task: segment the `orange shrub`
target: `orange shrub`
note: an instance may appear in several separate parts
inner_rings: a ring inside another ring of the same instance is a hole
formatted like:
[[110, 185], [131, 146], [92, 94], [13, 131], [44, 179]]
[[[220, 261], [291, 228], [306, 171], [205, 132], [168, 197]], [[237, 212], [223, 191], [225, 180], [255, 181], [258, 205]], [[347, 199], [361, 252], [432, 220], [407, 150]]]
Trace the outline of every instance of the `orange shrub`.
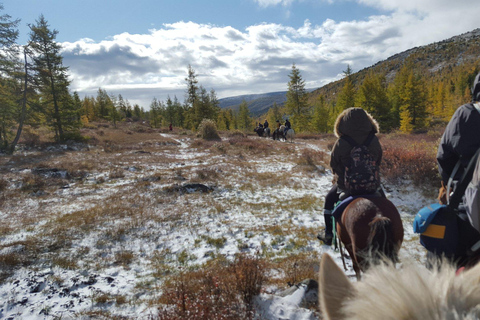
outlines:
[[381, 167], [382, 176], [386, 181], [395, 182], [402, 179], [412, 180], [416, 185], [425, 184], [434, 186], [438, 185], [440, 177], [438, 173], [438, 169], [436, 159], [436, 154], [439, 140], [426, 135], [401, 135], [394, 134], [380, 138], [383, 149], [383, 157]]

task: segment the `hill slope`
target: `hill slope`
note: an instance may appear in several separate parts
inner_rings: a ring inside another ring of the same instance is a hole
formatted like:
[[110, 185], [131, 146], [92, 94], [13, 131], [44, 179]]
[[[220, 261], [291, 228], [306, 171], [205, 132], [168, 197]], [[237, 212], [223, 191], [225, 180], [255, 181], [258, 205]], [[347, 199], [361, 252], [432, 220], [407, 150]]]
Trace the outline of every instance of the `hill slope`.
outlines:
[[[363, 80], [369, 71], [385, 75], [387, 82], [392, 82], [397, 73], [409, 58], [414, 63], [414, 67], [421, 72], [433, 74], [441, 72], [446, 69], [451, 68], [466, 63], [480, 61], [480, 28], [467, 33], [462, 34], [442, 41], [419, 47], [416, 47], [397, 54], [372, 66], [361, 70], [351, 75], [351, 78], [354, 84], [360, 84]], [[330, 83], [312, 92], [310, 99], [312, 100], [321, 94], [325, 97], [326, 101], [331, 100], [334, 96], [343, 86], [344, 79]]]
[[219, 99], [221, 109], [226, 109], [231, 108], [235, 110], [238, 110], [240, 104], [245, 100], [251, 113], [256, 116], [264, 114], [276, 103], [280, 106], [286, 101], [286, 90], [281, 92], [274, 92], [261, 94], [257, 94], [243, 95]]
[[[283, 91], [279, 92], [274, 92], [259, 94], [242, 95], [238, 96], [230, 97], [219, 99], [221, 109], [226, 109], [231, 108], [235, 110], [238, 110], [240, 104], [245, 100], [252, 115], [259, 116], [267, 113], [268, 111], [273, 105], [275, 102], [278, 106], [282, 106], [285, 103], [287, 91]], [[309, 92], [317, 89], [305, 89]]]

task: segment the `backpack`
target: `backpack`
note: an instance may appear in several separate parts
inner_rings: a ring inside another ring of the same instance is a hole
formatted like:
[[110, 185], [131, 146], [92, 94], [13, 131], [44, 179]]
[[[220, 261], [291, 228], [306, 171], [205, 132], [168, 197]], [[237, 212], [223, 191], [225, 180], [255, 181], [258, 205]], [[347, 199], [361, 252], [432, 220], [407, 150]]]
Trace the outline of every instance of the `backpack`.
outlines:
[[345, 169], [344, 183], [346, 191], [352, 195], [368, 194], [375, 193], [378, 189], [380, 185], [378, 167], [374, 158], [371, 154], [368, 148], [374, 137], [374, 133], [372, 131], [363, 144], [360, 145], [355, 142], [355, 140], [348, 136], [342, 136], [341, 138], [347, 141], [352, 146], [348, 163]]
[[477, 156], [475, 168], [473, 173], [472, 178], [465, 191], [464, 202], [467, 214], [470, 222], [475, 229], [480, 232], [480, 157]]
[[[474, 226], [473, 221], [478, 221], [479, 211], [471, 211], [468, 214], [468, 198], [466, 188], [472, 189], [468, 192], [475, 196], [471, 199], [476, 199], [478, 208], [479, 193], [478, 186], [479, 179], [477, 175], [477, 184], [471, 182], [474, 170], [479, 174], [478, 164], [480, 151], [479, 149], [470, 162], [457, 185], [453, 194], [450, 198], [448, 205], [431, 205], [420, 210], [414, 220], [413, 226], [416, 233], [420, 233], [420, 243], [430, 252], [439, 257], [443, 256], [450, 259], [461, 263], [468, 262], [472, 255], [477, 254], [480, 247], [480, 232]], [[467, 215], [460, 205], [464, 195], [465, 194]], [[471, 208], [475, 208], [475, 201], [471, 201]]]

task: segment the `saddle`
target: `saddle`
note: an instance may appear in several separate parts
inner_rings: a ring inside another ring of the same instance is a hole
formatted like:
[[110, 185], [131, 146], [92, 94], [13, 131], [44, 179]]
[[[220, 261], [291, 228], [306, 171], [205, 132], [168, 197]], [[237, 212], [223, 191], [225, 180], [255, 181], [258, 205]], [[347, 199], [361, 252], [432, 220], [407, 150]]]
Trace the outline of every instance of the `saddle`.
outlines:
[[346, 207], [354, 200], [358, 198], [366, 198], [368, 199], [382, 197], [381, 192], [377, 192], [372, 194], [356, 195], [352, 195], [348, 196], [342, 200], [338, 201], [332, 213], [332, 214], [335, 219], [335, 221], [341, 221], [341, 217]]

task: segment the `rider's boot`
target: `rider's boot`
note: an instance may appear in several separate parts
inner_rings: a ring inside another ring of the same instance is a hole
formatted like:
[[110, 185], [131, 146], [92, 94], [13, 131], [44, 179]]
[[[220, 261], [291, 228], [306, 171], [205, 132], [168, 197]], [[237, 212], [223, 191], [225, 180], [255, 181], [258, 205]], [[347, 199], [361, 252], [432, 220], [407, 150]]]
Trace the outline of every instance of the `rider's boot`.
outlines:
[[324, 242], [324, 244], [331, 246], [333, 238], [333, 234], [332, 212], [333, 211], [326, 209], [325, 208], [324, 213], [325, 229], [319, 232], [317, 236], [318, 239]]

